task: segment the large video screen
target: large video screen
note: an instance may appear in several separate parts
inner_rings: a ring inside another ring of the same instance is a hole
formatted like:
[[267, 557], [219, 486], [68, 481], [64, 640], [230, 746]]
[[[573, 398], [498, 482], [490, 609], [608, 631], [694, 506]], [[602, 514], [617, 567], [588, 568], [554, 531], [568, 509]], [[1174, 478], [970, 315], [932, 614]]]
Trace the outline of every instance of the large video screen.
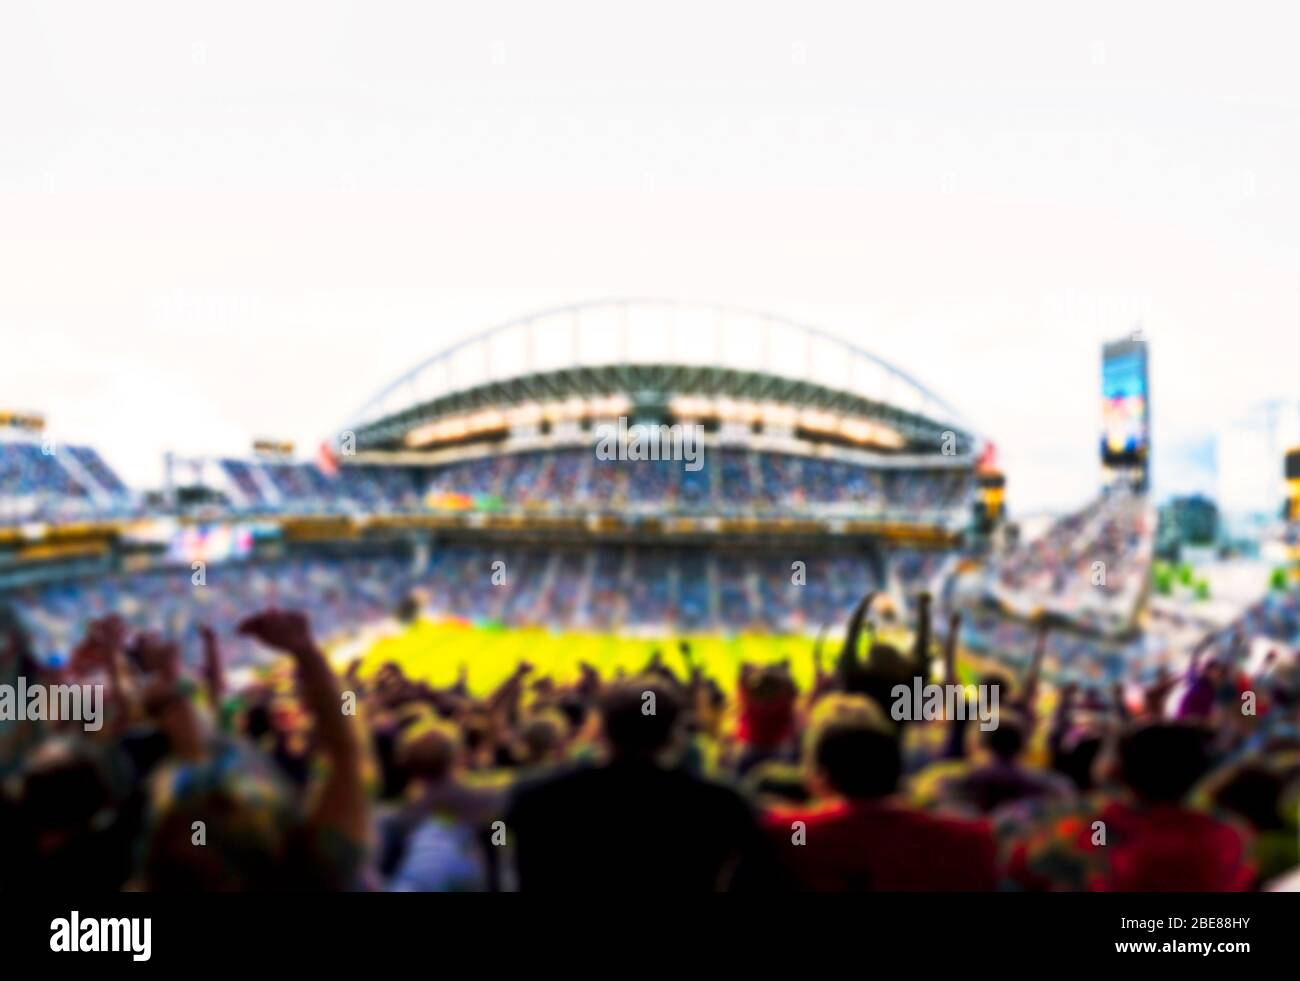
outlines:
[[1115, 465], [1134, 464], [1146, 459], [1149, 438], [1148, 389], [1145, 346], [1135, 343], [1108, 347], [1103, 355], [1103, 430], [1101, 446], [1103, 462]]
[[189, 526], [179, 530], [169, 545], [169, 557], [174, 561], [189, 564], [196, 561], [216, 562], [249, 557], [253, 547], [253, 530], [247, 526], [218, 524]]

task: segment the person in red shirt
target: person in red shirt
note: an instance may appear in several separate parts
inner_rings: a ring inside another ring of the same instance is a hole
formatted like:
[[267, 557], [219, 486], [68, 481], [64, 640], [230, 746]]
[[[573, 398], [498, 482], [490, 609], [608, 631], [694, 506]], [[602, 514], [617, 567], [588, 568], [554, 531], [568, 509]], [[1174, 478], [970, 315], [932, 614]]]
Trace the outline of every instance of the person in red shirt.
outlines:
[[814, 736], [810, 761], [810, 781], [823, 803], [811, 808], [772, 810], [763, 821], [795, 886], [805, 891], [988, 891], [997, 887], [996, 842], [987, 823], [933, 816], [896, 800], [902, 766], [898, 732], [864, 699], [856, 699], [860, 711], [832, 720]]
[[1228, 892], [1251, 889], [1255, 879], [1247, 834], [1233, 825], [1187, 806], [1185, 800], [1194, 786], [1210, 769], [1209, 732], [1195, 725], [1159, 723], [1133, 728], [1121, 739], [1117, 775], [1123, 792], [1097, 809], [1055, 818], [1050, 824], [1025, 837], [1011, 850], [1009, 879], [1024, 889], [1044, 890]]

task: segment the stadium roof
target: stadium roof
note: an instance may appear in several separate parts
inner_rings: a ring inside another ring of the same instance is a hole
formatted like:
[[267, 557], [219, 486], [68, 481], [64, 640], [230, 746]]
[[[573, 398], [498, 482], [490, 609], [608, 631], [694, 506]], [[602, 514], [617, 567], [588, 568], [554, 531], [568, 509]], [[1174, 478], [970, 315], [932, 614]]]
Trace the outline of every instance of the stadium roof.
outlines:
[[702, 384], [734, 397], [778, 397], [847, 408], [890, 419], [915, 434], [951, 427], [972, 443], [979, 439], [959, 411], [906, 372], [866, 350], [825, 331], [773, 315], [724, 306], [649, 299], [626, 299], [589, 302], [545, 310], [486, 329], [419, 363], [368, 399], [341, 428], [355, 432], [360, 445], [375, 447], [391, 442], [413, 427], [450, 412], [506, 401], [589, 393], [605, 386], [668, 381], [683, 386]]

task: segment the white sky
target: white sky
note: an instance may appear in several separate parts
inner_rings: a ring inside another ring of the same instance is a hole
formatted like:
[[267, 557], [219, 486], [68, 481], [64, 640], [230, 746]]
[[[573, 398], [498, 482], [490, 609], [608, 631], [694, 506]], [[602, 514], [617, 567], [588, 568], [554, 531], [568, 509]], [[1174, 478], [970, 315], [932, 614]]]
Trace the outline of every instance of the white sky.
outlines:
[[1213, 435], [1263, 397], [1300, 398], [1300, 61], [1294, 53], [1299, 18], [1282, 4], [1194, 11], [1186, 4], [1093, 4], [1068, 12], [1047, 4], [656, 3], [639, 9], [606, 3], [7, 3], [0, 8], [0, 406], [44, 411], [58, 437], [95, 444], [132, 482], [157, 482], [162, 451], [243, 453], [257, 434], [315, 444], [388, 379], [464, 334], [547, 305], [626, 294], [735, 303], [826, 326], [901, 366], [961, 407], [1001, 448], [1013, 510], [1074, 505], [1096, 490], [1100, 343], [1143, 323], [1152, 341], [1157, 486], [1176, 490], [1191, 480], [1161, 448]]

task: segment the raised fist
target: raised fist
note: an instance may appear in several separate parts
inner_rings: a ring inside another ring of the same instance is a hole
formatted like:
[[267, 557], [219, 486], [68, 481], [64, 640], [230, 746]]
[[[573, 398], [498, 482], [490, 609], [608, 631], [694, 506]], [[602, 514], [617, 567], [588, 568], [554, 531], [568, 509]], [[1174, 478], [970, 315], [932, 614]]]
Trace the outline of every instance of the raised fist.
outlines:
[[301, 654], [315, 647], [308, 618], [298, 611], [271, 608], [250, 616], [240, 623], [238, 630], [241, 635], [252, 637], [274, 649], [293, 654]]

